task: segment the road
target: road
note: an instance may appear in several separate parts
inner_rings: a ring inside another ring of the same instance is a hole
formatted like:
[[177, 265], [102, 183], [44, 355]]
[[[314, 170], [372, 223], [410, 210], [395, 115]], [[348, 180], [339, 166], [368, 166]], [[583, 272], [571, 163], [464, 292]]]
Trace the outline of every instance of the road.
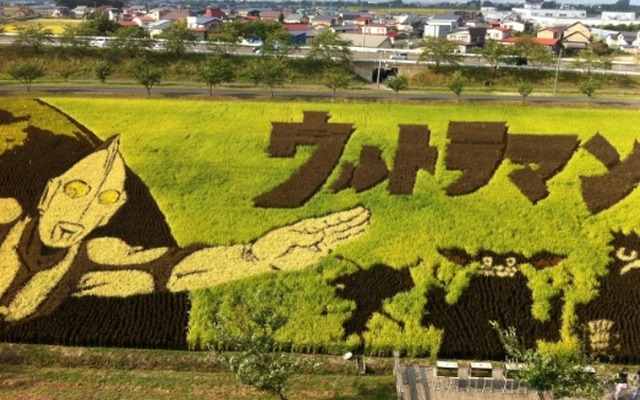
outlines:
[[[452, 101], [458, 99], [454, 94], [407, 91], [395, 93], [381, 85], [383, 89], [375, 90], [375, 84], [370, 88], [358, 90], [337, 91], [334, 98], [349, 99], [396, 99], [421, 101], [438, 100]], [[36, 84], [31, 89], [30, 95], [35, 97], [45, 94], [81, 93], [92, 94], [123, 94], [147, 96], [145, 87], [91, 86], [44, 85]], [[524, 100], [528, 103], [585, 103], [615, 105], [640, 105], [640, 97], [633, 97], [617, 98], [603, 95], [595, 96], [590, 99], [585, 96], [571, 96], [531, 95]], [[333, 93], [324, 88], [316, 91], [311, 87], [306, 87], [291, 89], [285, 87], [274, 90], [273, 97], [282, 98], [323, 98], [330, 99], [334, 97]], [[161, 95], [173, 97], [188, 96], [207, 96], [209, 91], [205, 88], [154, 86], [151, 91], [151, 95]], [[213, 96], [220, 97], [270, 97], [270, 92], [264, 89], [252, 87], [245, 88], [218, 88], [213, 91]], [[463, 94], [460, 99], [467, 101], [498, 102], [524, 102], [520, 95], [499, 94]], [[0, 86], [0, 94], [21, 93], [27, 94], [25, 86], [15, 85]]]

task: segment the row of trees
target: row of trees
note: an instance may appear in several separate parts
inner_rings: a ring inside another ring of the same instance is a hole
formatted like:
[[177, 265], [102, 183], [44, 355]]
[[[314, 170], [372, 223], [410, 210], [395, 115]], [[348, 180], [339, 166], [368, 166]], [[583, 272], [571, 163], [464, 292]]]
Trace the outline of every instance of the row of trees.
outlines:
[[[81, 59], [92, 52], [90, 38], [96, 36], [110, 36], [109, 47], [103, 52], [113, 55], [112, 60], [118, 60], [124, 57], [137, 60], [130, 70], [132, 76], [149, 90], [162, 81], [162, 75], [145, 56], [159, 43], [163, 45], [157, 50], [172, 54], [180, 61], [196, 43], [196, 37], [187, 27], [185, 23], [176, 23], [158, 38], [151, 38], [147, 31], [139, 27], [121, 27], [108, 19], [105, 13], [97, 13], [94, 18], [75, 25], [66, 26], [62, 34], [56, 39], [51, 30], [40, 24], [18, 26], [14, 46], [29, 50], [36, 56], [41, 55], [45, 47], [58, 40], [61, 48], [68, 56]], [[290, 35], [281, 24], [258, 21], [247, 22], [236, 21], [223, 24], [217, 32], [211, 35], [206, 45], [211, 55], [203, 62], [197, 65], [197, 78], [205, 83], [212, 94], [214, 87], [222, 83], [231, 82], [236, 78], [232, 57], [242, 39], [259, 43], [259, 55], [250, 63], [248, 79], [256, 85], [265, 85], [273, 95], [273, 89], [284, 84], [289, 79], [292, 68], [288, 56], [296, 49], [289, 42]], [[338, 33], [327, 30], [320, 33], [310, 46], [307, 56], [321, 62], [324, 69], [324, 82], [335, 94], [337, 90], [348, 88], [353, 82], [353, 76], [344, 67], [352, 61], [351, 42], [341, 38]], [[491, 73], [489, 83], [495, 79], [501, 65], [525, 63], [534, 70], [539, 70], [556, 62], [556, 57], [531, 37], [524, 36], [517, 39], [511, 47], [496, 41], [488, 41], [478, 52], [489, 66]], [[428, 62], [438, 74], [442, 65], [455, 66], [461, 63], [463, 56], [458, 52], [456, 44], [443, 38], [432, 37], [423, 39], [421, 45], [422, 51], [419, 60]], [[581, 85], [581, 90], [591, 97], [600, 84], [590, 75], [593, 69], [611, 69], [611, 61], [593, 51], [583, 51], [575, 58], [574, 67], [584, 69], [589, 78]], [[29, 89], [33, 80], [44, 75], [44, 71], [36, 65], [23, 63], [14, 66], [10, 72], [13, 77], [24, 83]], [[106, 59], [95, 66], [95, 76], [104, 83], [114, 69]], [[408, 88], [410, 80], [405, 76], [387, 80], [386, 85], [397, 93]], [[455, 74], [448, 86], [458, 97], [468, 82], [459, 74]], [[518, 92], [525, 98], [532, 92], [531, 84], [521, 79], [518, 85]]]

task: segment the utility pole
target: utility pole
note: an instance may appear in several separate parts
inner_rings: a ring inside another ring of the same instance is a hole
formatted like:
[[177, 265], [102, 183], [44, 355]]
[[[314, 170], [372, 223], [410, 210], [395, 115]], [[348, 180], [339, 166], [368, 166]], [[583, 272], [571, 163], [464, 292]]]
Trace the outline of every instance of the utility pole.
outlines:
[[562, 53], [562, 49], [561, 47], [558, 56], [557, 64], [556, 68], [555, 79], [554, 81], [553, 96], [554, 94], [555, 96], [557, 87], [559, 75], [560, 66]]
[[382, 53], [383, 54], [379, 49], [379, 59], [377, 73], [376, 85], [376, 89], [379, 89], [380, 84], [381, 70]]

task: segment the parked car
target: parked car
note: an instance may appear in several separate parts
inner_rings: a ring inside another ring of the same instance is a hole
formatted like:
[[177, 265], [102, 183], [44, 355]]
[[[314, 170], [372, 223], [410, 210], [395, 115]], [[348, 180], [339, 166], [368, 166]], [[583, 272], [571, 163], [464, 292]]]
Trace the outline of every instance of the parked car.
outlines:
[[89, 42], [89, 43], [91, 47], [104, 48], [108, 46], [107, 38], [105, 37], [96, 37]]
[[408, 58], [408, 53], [398, 52], [397, 52], [389, 56], [390, 61], [391, 60], [407, 60]]

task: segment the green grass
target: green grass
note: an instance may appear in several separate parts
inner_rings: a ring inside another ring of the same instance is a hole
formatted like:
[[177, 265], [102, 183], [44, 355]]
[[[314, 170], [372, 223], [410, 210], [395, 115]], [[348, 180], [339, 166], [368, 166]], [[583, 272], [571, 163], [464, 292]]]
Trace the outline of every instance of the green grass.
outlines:
[[[405, 296], [397, 296], [385, 306], [388, 312], [407, 323], [405, 331], [381, 315], [372, 318], [366, 338], [373, 354], [389, 354], [391, 343], [400, 344], [411, 354], [425, 354], [435, 349], [434, 333], [419, 326], [425, 290], [437, 265], [445, 265], [436, 248], [462, 247], [471, 254], [485, 248], [500, 252], [515, 251], [530, 256], [542, 250], [568, 255], [560, 266], [539, 271], [525, 267], [535, 301], [533, 315], [545, 317], [548, 298], [561, 290], [570, 304], [588, 301], [594, 293], [595, 278], [603, 274], [609, 251], [607, 246], [610, 230], [629, 231], [640, 225], [640, 215], [635, 210], [640, 194], [636, 191], [607, 211], [592, 216], [587, 210], [580, 193], [580, 176], [605, 173], [604, 167], [583, 149], [579, 149], [561, 172], [548, 182], [550, 196], [533, 206], [509, 180], [508, 173], [517, 166], [504, 162], [488, 184], [473, 194], [455, 197], [447, 196], [443, 189], [460, 174], [444, 167], [449, 121], [505, 121], [511, 134], [573, 134], [583, 142], [598, 132], [605, 136], [625, 159], [633, 147], [640, 115], [636, 110], [601, 108], [551, 108], [487, 104], [359, 104], [167, 100], [58, 98], [48, 97], [47, 101], [67, 112], [103, 138], [116, 133], [121, 134], [123, 154], [129, 165], [141, 176], [164, 212], [179, 243], [231, 244], [249, 242], [274, 227], [362, 204], [372, 211], [371, 227], [362, 239], [338, 249], [337, 253], [365, 267], [382, 262], [399, 268], [424, 260], [412, 273], [417, 288]], [[295, 158], [275, 159], [266, 154], [272, 122], [300, 122], [304, 110], [327, 111], [332, 117], [330, 122], [353, 123], [356, 129], [346, 147], [341, 160], [358, 164], [360, 149], [366, 145], [379, 147], [389, 168], [393, 167], [399, 124], [424, 124], [432, 130], [430, 144], [438, 149], [440, 157], [434, 176], [421, 171], [412, 196], [389, 196], [384, 183], [357, 195], [352, 189], [334, 193], [328, 188], [340, 171], [336, 168], [320, 193], [298, 209], [254, 209], [252, 199], [287, 179], [314, 152], [312, 147], [301, 148]], [[255, 278], [194, 294], [190, 338], [194, 345], [212, 340], [209, 321], [227, 291], [255, 290], [262, 285], [275, 286], [287, 294], [285, 308], [292, 309], [291, 321], [280, 337], [295, 350], [341, 352], [356, 343], [341, 341], [341, 321], [348, 317], [353, 305], [335, 298], [327, 281], [354, 268], [351, 263], [330, 258], [313, 268], [297, 273]], [[453, 299], [468, 278], [460, 268], [452, 265], [440, 269], [438, 278], [447, 284]]]
[[[267, 400], [275, 397], [254, 390], [241, 384], [232, 373], [206, 373], [191, 371], [156, 370], [152, 371], [48, 367], [44, 368], [16, 365], [0, 365], [0, 398], [25, 398], [79, 400], [89, 398], [93, 399], [170, 400], [199, 399], [234, 400]], [[299, 375], [291, 379], [288, 395], [291, 400], [319, 399], [334, 400], [386, 400], [394, 398], [395, 392], [393, 377], [384, 376]]]

